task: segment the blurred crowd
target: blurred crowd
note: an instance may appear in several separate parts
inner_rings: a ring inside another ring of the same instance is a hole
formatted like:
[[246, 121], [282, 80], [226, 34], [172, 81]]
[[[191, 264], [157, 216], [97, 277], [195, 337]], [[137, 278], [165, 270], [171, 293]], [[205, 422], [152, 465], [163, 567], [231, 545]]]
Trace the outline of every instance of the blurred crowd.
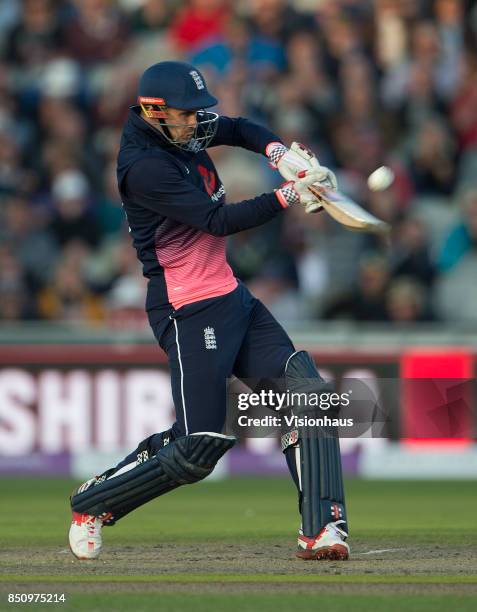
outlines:
[[[201, 68], [214, 95], [220, 99], [218, 112], [231, 116], [246, 116], [273, 129], [288, 145], [294, 140], [308, 144], [322, 162], [335, 170], [341, 188], [394, 227], [389, 240], [346, 231], [323, 214], [305, 215], [297, 206], [267, 225], [229, 238], [229, 259], [235, 271], [283, 322], [338, 319], [394, 323], [441, 321], [450, 324], [477, 322], [477, 4], [472, 0], [52, 0], [10, 0], [0, 4], [0, 321], [32, 320], [71, 321], [115, 325], [144, 325], [144, 283], [125, 223], [116, 184], [115, 167], [121, 127], [130, 105], [135, 103], [137, 78], [148, 65], [166, 59], [185, 59]], [[231, 203], [276, 188], [281, 178], [260, 158], [242, 150], [222, 147], [210, 150]], [[381, 165], [389, 165], [397, 176], [390, 189], [371, 193], [366, 186], [367, 175]]]

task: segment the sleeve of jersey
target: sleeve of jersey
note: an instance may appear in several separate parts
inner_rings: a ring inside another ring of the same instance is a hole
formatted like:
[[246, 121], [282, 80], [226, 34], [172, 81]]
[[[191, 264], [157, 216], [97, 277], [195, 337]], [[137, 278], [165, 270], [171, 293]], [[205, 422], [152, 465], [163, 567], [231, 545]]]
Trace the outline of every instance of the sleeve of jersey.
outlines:
[[166, 217], [216, 236], [225, 236], [263, 224], [276, 216], [284, 208], [274, 193], [263, 194], [253, 199], [243, 201], [233, 204], [213, 203], [209, 196], [185, 179], [180, 170], [171, 163], [152, 158], [136, 162], [128, 172], [125, 183], [126, 191], [133, 202]]
[[236, 118], [232, 118], [224, 116], [220, 116], [218, 120], [218, 125], [216, 133], [208, 147], [223, 145], [237, 146], [265, 155], [267, 146], [272, 142], [282, 142], [280, 138], [266, 128], [245, 118], [240, 117]]

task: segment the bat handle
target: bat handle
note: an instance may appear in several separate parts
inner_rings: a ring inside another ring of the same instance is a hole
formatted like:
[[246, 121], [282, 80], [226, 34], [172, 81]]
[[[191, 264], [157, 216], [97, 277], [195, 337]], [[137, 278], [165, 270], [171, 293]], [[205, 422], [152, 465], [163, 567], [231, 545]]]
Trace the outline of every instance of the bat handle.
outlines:
[[[319, 212], [324, 209], [322, 205], [319, 201], [313, 201], [308, 203], [305, 207], [305, 212], [308, 214]], [[308, 189], [314, 196], [320, 200], [322, 199], [320, 193], [320, 188], [311, 184]]]
[[305, 207], [305, 211], [308, 215], [309, 214], [322, 211], [323, 210], [323, 206], [317, 202], [309, 202]]

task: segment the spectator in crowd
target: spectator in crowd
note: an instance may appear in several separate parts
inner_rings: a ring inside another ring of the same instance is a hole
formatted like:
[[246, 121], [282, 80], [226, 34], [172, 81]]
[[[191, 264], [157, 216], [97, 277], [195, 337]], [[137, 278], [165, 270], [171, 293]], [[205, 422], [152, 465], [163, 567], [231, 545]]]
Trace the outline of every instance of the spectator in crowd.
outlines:
[[442, 319], [454, 322], [477, 323], [477, 310], [475, 306], [477, 295], [477, 189], [473, 187], [464, 191], [460, 197], [461, 219], [452, 229], [444, 241], [438, 259], [438, 268], [440, 272], [435, 289], [434, 296], [437, 311]]
[[88, 287], [85, 277], [83, 265], [89, 250], [85, 242], [71, 240], [63, 251], [63, 258], [57, 261], [57, 265], [51, 280], [40, 292], [38, 298], [38, 309], [41, 317], [47, 320], [61, 320], [75, 322], [83, 321], [88, 324], [94, 324], [100, 322], [104, 316], [102, 300]]
[[274, 40], [285, 47], [290, 38], [297, 32], [308, 31], [315, 31], [317, 25], [311, 14], [296, 9], [293, 3], [286, 0], [247, 0], [249, 28], [253, 35], [265, 39]]
[[448, 129], [439, 120], [430, 118], [422, 124], [417, 136], [416, 143], [413, 149], [410, 161], [410, 171], [417, 195], [439, 195], [450, 196], [453, 192], [456, 185], [456, 149], [454, 141]]
[[6, 62], [23, 71], [28, 71], [21, 76], [26, 77], [29, 70], [36, 66], [42, 66], [50, 59], [56, 55], [62, 50], [63, 40], [60, 16], [54, 0], [24, 0], [20, 3], [21, 13], [18, 23], [14, 25], [7, 37], [4, 52], [4, 58]]
[[78, 170], [73, 169], [64, 171], [55, 178], [52, 187], [52, 193], [54, 201], [54, 210], [51, 228], [57, 243], [62, 247], [75, 238], [93, 247], [98, 244], [99, 236], [97, 224], [89, 207], [89, 187], [86, 177]]
[[84, 66], [93, 66], [104, 62], [115, 61], [122, 52], [126, 50], [129, 39], [129, 28], [125, 16], [119, 9], [114, 0], [73, 0], [74, 17], [65, 24], [64, 31], [64, 38], [67, 53]]
[[219, 39], [223, 37], [225, 27], [231, 13], [227, 2], [223, 0], [186, 0], [183, 6], [178, 12], [171, 25], [170, 34], [178, 52], [186, 53], [196, 50], [202, 46], [207, 42]]
[[426, 233], [426, 227], [421, 219], [408, 215], [399, 224], [396, 229], [396, 236], [391, 253], [391, 264], [392, 276], [395, 278], [403, 276], [420, 283], [424, 290], [432, 286], [435, 276], [436, 271], [434, 263], [432, 259]]
[[19, 146], [10, 130], [4, 129], [0, 131], [0, 195], [9, 195], [21, 190], [25, 187], [25, 181], [28, 181], [28, 172], [23, 166], [21, 162], [21, 152]]
[[0, 238], [1, 242], [8, 245], [17, 262], [23, 271], [23, 283], [29, 294], [33, 296], [48, 280], [54, 268], [58, 255], [58, 248], [51, 230], [42, 226], [41, 217], [30, 210], [29, 201], [15, 195], [7, 200], [5, 206], [5, 211], [0, 232]]
[[130, 248], [130, 237], [126, 235], [116, 241], [113, 250], [110, 282], [104, 305], [106, 317], [109, 325], [117, 326], [126, 325], [133, 327], [144, 327], [147, 323], [147, 315], [144, 309], [147, 283], [140, 273], [140, 267], [134, 250]]
[[451, 124], [456, 132], [459, 148], [462, 151], [474, 150], [474, 154], [477, 148], [477, 113], [474, 111], [477, 106], [477, 53], [465, 50], [460, 57], [459, 78], [456, 91], [450, 106]]
[[370, 254], [364, 256], [361, 262], [356, 288], [328, 305], [324, 313], [324, 318], [331, 319], [350, 319], [358, 321], [386, 321], [388, 317], [386, 309], [386, 293], [390, 275], [387, 263], [385, 259], [376, 254]]
[[170, 25], [172, 15], [172, 11], [167, 0], [143, 0], [132, 14], [129, 23], [133, 34], [139, 34], [150, 33], [156, 35], [167, 30]]
[[99, 225], [99, 232], [106, 238], [111, 235], [116, 236], [120, 233], [125, 219], [124, 212], [121, 205], [116, 176], [116, 165], [113, 161], [105, 168], [103, 189], [101, 191], [101, 196], [98, 200], [96, 210], [96, 218]]
[[388, 317], [390, 322], [400, 324], [406, 324], [420, 322], [433, 321], [432, 313], [427, 309], [425, 289], [419, 283], [410, 278], [400, 277], [392, 282], [386, 296], [386, 308]]
[[19, 321], [32, 318], [36, 315], [31, 303], [32, 302], [28, 302], [23, 270], [19, 261], [10, 247], [4, 244], [0, 248], [0, 320], [13, 321]]
[[451, 229], [442, 246], [438, 261], [439, 271], [446, 272], [455, 267], [466, 254], [477, 248], [477, 188], [473, 188], [466, 191], [461, 197], [461, 203], [462, 215], [461, 219], [457, 225]]

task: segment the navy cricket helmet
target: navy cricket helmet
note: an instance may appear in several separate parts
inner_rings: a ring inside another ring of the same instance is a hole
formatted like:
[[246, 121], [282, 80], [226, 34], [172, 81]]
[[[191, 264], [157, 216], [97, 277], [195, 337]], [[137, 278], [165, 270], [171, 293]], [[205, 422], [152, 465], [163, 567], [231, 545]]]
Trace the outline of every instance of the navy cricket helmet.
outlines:
[[[193, 66], [185, 62], [173, 61], [164, 61], [150, 66], [143, 74], [139, 82], [138, 97], [138, 102], [144, 114], [151, 119], [158, 119], [161, 133], [170, 143], [180, 148], [194, 152], [206, 148], [215, 134], [217, 128], [218, 114], [204, 110], [218, 103], [217, 99], [208, 92], [205, 80], [200, 71]], [[171, 123], [168, 113], [169, 108], [188, 111], [196, 111], [196, 128], [190, 139], [185, 142], [173, 138], [169, 128], [186, 128], [186, 124]]]

